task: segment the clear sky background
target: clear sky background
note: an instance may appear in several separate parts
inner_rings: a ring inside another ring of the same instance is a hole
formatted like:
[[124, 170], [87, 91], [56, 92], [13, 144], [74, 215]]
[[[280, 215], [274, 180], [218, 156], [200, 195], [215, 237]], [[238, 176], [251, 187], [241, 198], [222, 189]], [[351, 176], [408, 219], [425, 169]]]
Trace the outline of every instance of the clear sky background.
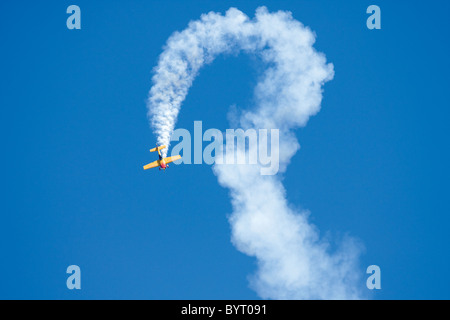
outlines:
[[[449, 23], [450, 2], [445, 1], [140, 1], [77, 1], [5, 2], [0, 3], [1, 60], [1, 147], [0, 298], [71, 299], [259, 299], [246, 280], [256, 269], [255, 259], [238, 252], [230, 242], [230, 228], [226, 217], [232, 212], [228, 191], [219, 186], [209, 165], [172, 166], [167, 172], [143, 171], [141, 166], [156, 159], [148, 150], [156, 143], [148, 124], [145, 103], [151, 84], [152, 70], [166, 40], [174, 31], [184, 29], [188, 22], [209, 11], [225, 12], [232, 5], [252, 17], [257, 6], [266, 5], [270, 11], [290, 10], [294, 18], [311, 27], [317, 34], [316, 49], [324, 53], [335, 68], [335, 78], [325, 85], [322, 110], [297, 132], [301, 147], [283, 177], [290, 204], [311, 211], [311, 219], [323, 236], [349, 234], [359, 239], [366, 247], [360, 265], [362, 289], [373, 299], [449, 298], [449, 172]], [[241, 55], [237, 57], [221, 57], [201, 71], [182, 108], [177, 126], [193, 131], [193, 121], [202, 119], [204, 128], [228, 129], [227, 114], [230, 105], [247, 106], [251, 100], [258, 73], [251, 58]], [[366, 267], [373, 264], [380, 265], [382, 289], [374, 292], [365, 289]], [[366, 8], [373, 3], [381, 7], [382, 30], [368, 30]], [[82, 30], [68, 30], [66, 8], [72, 4], [81, 6]], [[68, 290], [66, 268], [73, 263], [81, 268], [81, 290]]]

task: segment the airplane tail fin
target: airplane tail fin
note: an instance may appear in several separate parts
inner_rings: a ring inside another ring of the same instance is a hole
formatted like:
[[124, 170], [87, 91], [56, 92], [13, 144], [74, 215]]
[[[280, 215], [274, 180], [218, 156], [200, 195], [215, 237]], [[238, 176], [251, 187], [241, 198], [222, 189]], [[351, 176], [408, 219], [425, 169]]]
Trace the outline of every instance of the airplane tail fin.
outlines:
[[161, 150], [167, 147], [164, 145], [162, 146], [157, 146], [156, 148], [150, 149], [150, 152], [153, 152]]

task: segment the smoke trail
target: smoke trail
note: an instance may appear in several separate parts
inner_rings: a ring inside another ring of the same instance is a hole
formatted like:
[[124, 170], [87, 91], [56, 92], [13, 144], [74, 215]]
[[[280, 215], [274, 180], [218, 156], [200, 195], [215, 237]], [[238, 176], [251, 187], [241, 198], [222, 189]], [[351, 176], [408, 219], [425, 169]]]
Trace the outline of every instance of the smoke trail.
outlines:
[[[212, 62], [218, 54], [242, 51], [257, 54], [267, 66], [261, 80], [255, 88], [256, 109], [241, 114], [240, 123], [243, 128], [280, 128], [280, 170], [284, 171], [291, 158], [300, 147], [292, 130], [305, 125], [310, 117], [319, 111], [322, 98], [322, 85], [333, 78], [334, 73], [332, 64], [327, 64], [324, 56], [313, 49], [315, 37], [311, 30], [292, 18], [289, 12], [269, 13], [265, 7], [257, 8], [255, 17], [252, 21], [240, 11], [234, 8], [229, 9], [224, 16], [213, 12], [201, 16], [201, 20], [190, 22], [188, 28], [181, 32], [177, 32], [170, 37], [156, 67], [148, 104], [148, 114], [160, 144], [169, 144], [180, 107], [201, 67]], [[284, 189], [279, 176], [260, 176], [259, 166], [215, 165], [213, 169], [221, 185], [230, 189], [233, 211], [229, 219], [232, 229], [232, 242], [241, 251], [258, 259], [258, 269], [251, 279], [251, 285], [262, 298], [281, 299], [338, 299], [361, 298], [357, 286], [358, 278], [357, 263], [360, 250], [357, 244], [350, 238], [342, 240], [338, 249], [332, 251], [328, 242], [319, 239], [318, 232], [308, 221], [308, 213], [296, 212], [287, 202]]]

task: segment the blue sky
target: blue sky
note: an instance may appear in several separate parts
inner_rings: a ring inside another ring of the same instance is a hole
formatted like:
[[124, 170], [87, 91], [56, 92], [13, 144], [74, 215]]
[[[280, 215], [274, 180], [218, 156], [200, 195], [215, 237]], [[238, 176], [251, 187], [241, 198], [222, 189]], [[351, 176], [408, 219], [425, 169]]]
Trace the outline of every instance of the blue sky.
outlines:
[[[223, 12], [233, 5], [251, 17], [258, 6], [265, 5], [270, 11], [289, 10], [297, 20], [311, 27], [317, 34], [316, 49], [324, 53], [335, 68], [335, 79], [325, 84], [322, 110], [296, 133], [302, 148], [294, 157], [283, 179], [291, 205], [311, 210], [311, 220], [324, 235], [347, 233], [359, 239], [366, 247], [360, 262], [363, 291], [366, 267], [373, 264], [380, 265], [382, 289], [368, 294], [374, 299], [448, 299], [449, 223], [448, 180], [449, 176], [448, 123], [449, 26], [446, 22], [450, 4], [444, 1], [421, 3], [378, 1], [228, 1], [95, 1], [24, 3], [0, 3], [0, 29], [2, 33], [1, 74], [2, 137], [3, 141], [0, 240], [0, 298], [65, 299], [258, 299], [256, 293], [249, 288], [247, 279], [256, 269], [255, 259], [238, 252], [230, 242], [230, 227], [226, 218], [232, 211], [227, 190], [219, 186], [209, 165], [173, 166], [164, 173], [141, 170], [143, 165], [155, 159], [148, 151], [156, 142], [147, 121], [145, 101], [151, 85], [152, 70], [166, 40], [174, 31], [184, 29], [188, 22], [209, 11]], [[176, 126], [193, 130], [193, 121], [202, 119], [204, 128], [228, 128], [226, 114], [231, 104], [247, 105], [251, 100], [258, 72], [251, 58], [241, 55], [237, 57], [221, 57], [201, 71], [183, 106]], [[82, 275], [82, 290], [66, 289], [66, 267], [72, 264], [80, 265]], [[368, 30], [366, 8], [371, 4], [379, 5], [382, 12], [382, 30]], [[68, 30], [66, 8], [73, 3], [81, 7], [82, 30]]]

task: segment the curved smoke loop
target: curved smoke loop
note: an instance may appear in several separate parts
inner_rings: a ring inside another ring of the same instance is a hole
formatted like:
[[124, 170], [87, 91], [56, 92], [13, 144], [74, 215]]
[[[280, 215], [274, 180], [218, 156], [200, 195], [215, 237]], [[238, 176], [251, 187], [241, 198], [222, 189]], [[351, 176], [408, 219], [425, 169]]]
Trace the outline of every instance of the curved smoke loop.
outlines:
[[[200, 20], [191, 22], [187, 29], [173, 34], [169, 39], [156, 67], [148, 102], [148, 115], [157, 138], [158, 144], [168, 146], [181, 105], [201, 67], [212, 62], [217, 55], [240, 51], [258, 54], [267, 67], [255, 90], [256, 109], [241, 114], [240, 121], [243, 128], [280, 129], [279, 157], [281, 171], [284, 171], [291, 158], [300, 147], [292, 130], [305, 125], [310, 117], [319, 111], [322, 98], [322, 85], [334, 77], [333, 64], [327, 64], [324, 55], [314, 50], [315, 36], [311, 30], [292, 18], [289, 12], [269, 13], [265, 7], [257, 8], [255, 18], [251, 20], [239, 10], [231, 8], [223, 15], [212, 12], [202, 15]], [[308, 221], [306, 212], [295, 212], [287, 203], [284, 188], [278, 176], [261, 176], [258, 166], [220, 165], [216, 164], [213, 168], [220, 184], [230, 189], [233, 208], [233, 212], [229, 219], [232, 229], [232, 242], [242, 252], [257, 258], [258, 269], [251, 279], [251, 285], [262, 298], [279, 299], [338, 299], [359, 298], [357, 262], [360, 250], [356, 242], [351, 239], [344, 240], [338, 249], [331, 253], [328, 243], [319, 239], [317, 230]]]

